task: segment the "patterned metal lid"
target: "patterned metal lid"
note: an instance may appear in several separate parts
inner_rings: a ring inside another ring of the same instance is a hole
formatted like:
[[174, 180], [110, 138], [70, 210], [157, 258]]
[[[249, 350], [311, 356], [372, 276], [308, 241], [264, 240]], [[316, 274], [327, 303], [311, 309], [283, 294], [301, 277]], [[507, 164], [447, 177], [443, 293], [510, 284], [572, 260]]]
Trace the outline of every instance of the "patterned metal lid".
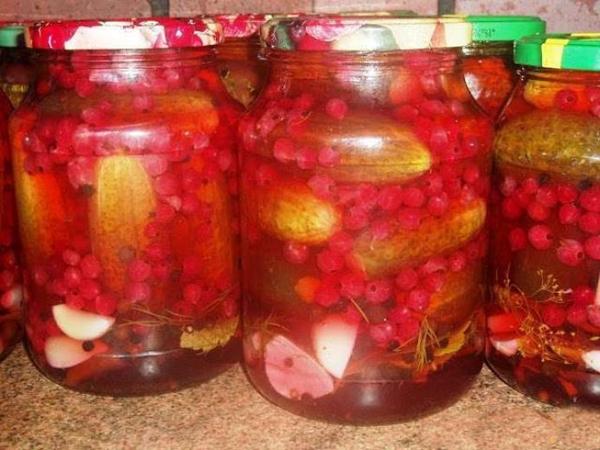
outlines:
[[297, 18], [274, 19], [263, 26], [261, 32], [263, 45], [273, 49], [307, 51], [356, 51], [361, 52], [462, 47], [471, 43], [472, 26], [460, 18], [421, 17], [394, 17], [375, 15], [347, 16], [328, 16], [305, 16]]
[[178, 48], [212, 46], [223, 42], [222, 26], [216, 21], [210, 18], [192, 19], [160, 18], [145, 18], [143, 19], [111, 20], [105, 21], [97, 20], [55, 21], [41, 22], [26, 27], [26, 43], [28, 47], [39, 49], [68, 50], [111, 50], [134, 49]]

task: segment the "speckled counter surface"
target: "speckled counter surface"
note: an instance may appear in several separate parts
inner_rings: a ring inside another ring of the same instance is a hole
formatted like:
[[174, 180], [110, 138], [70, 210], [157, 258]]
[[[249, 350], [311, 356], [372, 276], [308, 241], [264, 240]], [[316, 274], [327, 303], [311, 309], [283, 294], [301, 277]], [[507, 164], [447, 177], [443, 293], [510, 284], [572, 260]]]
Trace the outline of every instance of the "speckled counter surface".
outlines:
[[297, 417], [273, 406], [258, 395], [246, 381], [241, 370], [236, 367], [214, 380], [197, 388], [156, 397], [117, 399], [78, 394], [61, 388], [42, 377], [19, 348], [0, 364], [0, 449], [42, 448], [59, 449], [114, 448], [207, 449], [363, 449], [502, 450], [506, 449], [583, 450], [600, 449], [600, 412], [553, 408], [526, 399], [505, 386], [485, 368], [473, 389], [458, 403], [446, 411], [415, 422], [391, 426], [357, 427], [324, 424]]

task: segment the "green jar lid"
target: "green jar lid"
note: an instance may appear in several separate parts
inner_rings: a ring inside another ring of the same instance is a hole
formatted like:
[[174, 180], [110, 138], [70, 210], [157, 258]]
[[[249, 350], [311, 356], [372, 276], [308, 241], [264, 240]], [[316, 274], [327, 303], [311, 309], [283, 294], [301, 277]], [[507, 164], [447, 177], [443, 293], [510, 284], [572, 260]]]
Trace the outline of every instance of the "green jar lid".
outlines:
[[592, 71], [600, 71], [600, 33], [574, 33], [570, 34], [549, 34], [525, 37], [517, 41], [515, 48], [515, 64], [546, 68], [579, 70]]
[[473, 42], [500, 41], [514, 41], [526, 36], [533, 35], [546, 32], [546, 22], [535, 16], [507, 16], [485, 15], [469, 15], [463, 17], [466, 21], [471, 23], [473, 27]]
[[24, 47], [24, 26], [17, 24], [8, 24], [6, 25], [0, 25], [0, 47]]

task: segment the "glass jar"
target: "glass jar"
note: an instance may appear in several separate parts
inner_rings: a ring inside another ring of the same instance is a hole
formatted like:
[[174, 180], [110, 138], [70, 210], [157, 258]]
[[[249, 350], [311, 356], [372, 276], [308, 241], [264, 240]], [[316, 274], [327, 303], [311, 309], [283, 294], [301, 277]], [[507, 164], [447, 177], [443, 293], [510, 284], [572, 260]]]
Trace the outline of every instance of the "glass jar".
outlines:
[[236, 14], [232, 15], [220, 15], [214, 16], [223, 27], [225, 42], [218, 47], [218, 68], [222, 81], [231, 97], [247, 109], [253, 102], [264, 85], [267, 74], [266, 62], [258, 57], [260, 46], [259, 34], [261, 25], [268, 21], [273, 16], [262, 14]]
[[19, 106], [26, 94], [33, 79], [33, 67], [31, 63], [31, 53], [24, 46], [24, 26], [17, 24], [10, 24], [6, 25], [0, 25], [0, 89], [5, 92], [15, 109]]
[[222, 37], [220, 25], [210, 20], [183, 20], [162, 18], [112, 22], [81, 21], [44, 23], [28, 28], [28, 38], [38, 53], [39, 78], [32, 93], [11, 118], [10, 129], [20, 230], [24, 256], [26, 345], [35, 364], [49, 379], [75, 390], [109, 395], [136, 395], [173, 391], [211, 378], [229, 367], [238, 357], [239, 292], [236, 251], [236, 173], [235, 138], [230, 131], [236, 128], [240, 109], [231, 103], [218, 78], [213, 47]]
[[546, 23], [536, 16], [482, 16], [472, 15], [464, 18], [473, 25], [473, 43], [463, 48], [463, 68], [467, 85], [472, 95], [486, 114], [495, 119], [506, 102], [517, 80], [516, 67], [513, 63], [513, 50], [514, 42], [522, 37], [545, 32]]
[[13, 182], [11, 174], [10, 153], [8, 142], [8, 119], [12, 109], [10, 99], [0, 91], [0, 186], [2, 186], [2, 193], [0, 199], [0, 360], [7, 356], [15, 345], [21, 338], [22, 333], [21, 312], [22, 291], [20, 281], [20, 272], [17, 260], [18, 249], [16, 231], [17, 233]]
[[[467, 90], [458, 61], [459, 47], [470, 42], [470, 25], [456, 19], [337, 18], [319, 17], [271, 22], [265, 30], [266, 57], [271, 67], [267, 86], [248, 115], [240, 123], [242, 251], [244, 306], [244, 356], [247, 375], [261, 394], [274, 403], [297, 414], [329, 421], [371, 424], [407, 420], [445, 408], [466, 391], [481, 368], [483, 355], [482, 273], [486, 242], [485, 229], [492, 130], [488, 119], [480, 114]], [[439, 30], [432, 41], [430, 30]]]
[[495, 146], [496, 173], [493, 216], [493, 298], [487, 316], [488, 339], [487, 356], [490, 365], [503, 380], [520, 391], [536, 399], [553, 404], [600, 404], [600, 294], [598, 282], [600, 270], [600, 152], [598, 145], [600, 137], [600, 36], [548, 35], [523, 39], [516, 44], [515, 62], [525, 66], [522, 77], [503, 115]]

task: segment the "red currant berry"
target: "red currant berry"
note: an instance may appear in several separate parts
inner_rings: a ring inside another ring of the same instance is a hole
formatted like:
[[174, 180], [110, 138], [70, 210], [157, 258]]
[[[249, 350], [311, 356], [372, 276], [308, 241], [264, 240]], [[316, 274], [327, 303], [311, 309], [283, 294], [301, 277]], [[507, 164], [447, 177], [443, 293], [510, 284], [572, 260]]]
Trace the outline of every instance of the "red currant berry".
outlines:
[[419, 208], [424, 205], [426, 198], [422, 190], [416, 187], [410, 187], [402, 191], [403, 203], [407, 206], [413, 208]]
[[428, 292], [435, 293], [440, 292], [443, 287], [445, 283], [445, 274], [442, 272], [437, 272], [426, 275], [422, 281], [423, 286]]
[[502, 215], [507, 219], [512, 220], [516, 220], [520, 218], [522, 214], [522, 210], [521, 206], [517, 200], [513, 197], [506, 197], [502, 202]]
[[[450, 271], [455, 272], [460, 272], [466, 267], [467, 263], [467, 258], [464, 252], [459, 250], [449, 256], [448, 261], [448, 267]], [[526, 237], [523, 231], [523, 238], [526, 245]]]
[[512, 195], [515, 191], [518, 185], [517, 181], [514, 177], [510, 176], [505, 176], [500, 185], [500, 192], [501, 192], [503, 196], [508, 197]]
[[340, 298], [340, 293], [338, 288], [334, 285], [330, 283], [323, 282], [315, 291], [315, 296], [314, 301], [315, 303], [324, 307], [329, 307], [339, 302]]
[[560, 262], [568, 266], [575, 267], [579, 265], [583, 261], [585, 257], [584, 249], [580, 242], [576, 240], [572, 239], [566, 239], [561, 241], [560, 245], [557, 249], [557, 256]]
[[389, 322], [384, 322], [377, 324], [371, 324], [369, 327], [369, 334], [371, 338], [376, 344], [377, 346], [385, 348], [389, 343], [396, 335], [396, 327], [393, 323]]
[[425, 311], [428, 307], [430, 302], [431, 294], [427, 290], [421, 289], [414, 289], [409, 292], [406, 303], [408, 307], [415, 311], [421, 312]]
[[578, 326], [583, 325], [587, 323], [587, 307], [583, 305], [577, 304], [573, 304], [568, 308], [567, 313], [567, 321], [574, 326]]
[[552, 244], [553, 240], [553, 236], [551, 231], [549, 227], [545, 225], [534, 225], [529, 229], [528, 234], [529, 241], [534, 248], [538, 250], [546, 250], [550, 248]]
[[537, 202], [544, 206], [548, 208], [553, 208], [557, 203], [557, 196], [554, 188], [546, 185], [547, 186], [541, 186], [538, 190], [535, 197]]
[[390, 298], [392, 294], [393, 289], [392, 284], [389, 280], [385, 279], [381, 279], [379, 280], [374, 280], [366, 284], [365, 289], [365, 298], [369, 303], [374, 304], [380, 304], [384, 302]]
[[572, 110], [578, 102], [578, 96], [576, 92], [570, 89], [560, 89], [556, 94], [554, 100], [554, 104], [558, 109], [565, 110]]
[[596, 235], [587, 239], [584, 244], [585, 252], [590, 259], [596, 260], [600, 260], [600, 236]]
[[325, 109], [327, 114], [331, 117], [337, 120], [342, 120], [346, 116], [348, 109], [346, 102], [342, 99], [338, 98], [331, 98], [326, 104]]
[[411, 289], [415, 288], [419, 280], [419, 276], [416, 270], [412, 268], [408, 267], [400, 270], [396, 277], [395, 282], [396, 286], [401, 290], [406, 291], [410, 291]]
[[541, 222], [546, 221], [550, 216], [550, 210], [546, 207], [536, 201], [532, 201], [528, 206], [527, 210], [529, 217], [533, 220]]
[[65, 263], [66, 264], [72, 266], [76, 266], [80, 263], [81, 257], [79, 253], [71, 249], [65, 249], [62, 254], [62, 258]]
[[427, 210], [431, 215], [435, 217], [439, 217], [443, 215], [447, 210], [449, 206], [449, 202], [448, 195], [443, 191], [440, 195], [434, 195], [429, 198], [427, 205]]
[[273, 154], [274, 158], [283, 163], [287, 163], [292, 162], [296, 160], [296, 151], [294, 143], [291, 139], [287, 138], [279, 138], [274, 142], [273, 149]]
[[296, 158], [297, 164], [300, 169], [308, 170], [316, 168], [317, 163], [317, 153], [312, 149], [308, 147], [300, 147], [296, 154]]
[[352, 273], [348, 273], [341, 276], [339, 281], [340, 283], [340, 293], [343, 297], [351, 299], [356, 299], [362, 296], [365, 290], [365, 282], [362, 277], [357, 274]]
[[442, 176], [436, 173], [433, 173], [426, 176], [423, 183], [423, 189], [426, 195], [430, 196], [433, 195], [438, 194], [442, 191], [444, 183]]
[[385, 211], [392, 212], [398, 209], [401, 205], [403, 200], [402, 189], [400, 186], [386, 186], [379, 191], [377, 198], [377, 203], [380, 208]]
[[346, 232], [341, 231], [333, 235], [330, 239], [328, 245], [331, 250], [338, 253], [343, 255], [348, 253], [352, 250], [353, 246], [353, 240], [352, 235]]
[[587, 212], [580, 217], [578, 223], [580, 229], [585, 232], [589, 234], [595, 234], [600, 233], [600, 214], [593, 212]]
[[542, 312], [542, 319], [545, 324], [553, 328], [557, 328], [563, 325], [567, 317], [567, 313], [562, 307], [555, 303], [548, 303], [543, 307]]
[[600, 328], [600, 305], [589, 305], [587, 308], [587, 318], [589, 323], [594, 326]]
[[595, 186], [582, 192], [579, 198], [579, 202], [582, 207], [588, 211], [595, 212], [600, 212], [600, 186]]
[[398, 223], [401, 229], [408, 230], [415, 230], [419, 228], [423, 215], [422, 210], [415, 208], [402, 208], [398, 213], [397, 217]]
[[130, 280], [138, 282], [142, 282], [147, 280], [150, 276], [152, 272], [152, 269], [150, 265], [144, 261], [140, 259], [135, 259], [129, 263], [128, 270], [128, 275]]
[[330, 168], [335, 166], [339, 164], [340, 160], [340, 156], [338, 152], [331, 147], [327, 146], [320, 149], [318, 153], [318, 161], [321, 166]]
[[535, 178], [529, 177], [522, 181], [521, 186], [521, 188], [525, 194], [531, 195], [536, 193], [539, 188], [539, 183]]
[[559, 209], [558, 214], [559, 222], [564, 225], [571, 225], [577, 223], [580, 216], [579, 208], [572, 203], [567, 203], [562, 205]]
[[578, 196], [578, 192], [577, 188], [571, 185], [565, 184], [561, 184], [557, 186], [556, 191], [558, 201], [562, 204], [575, 202]]
[[594, 303], [595, 293], [589, 286], [581, 285], [573, 288], [571, 295], [571, 299], [575, 304], [584, 305], [588, 305]]
[[317, 265], [320, 270], [325, 273], [330, 273], [335, 272], [341, 270], [344, 266], [345, 262], [344, 257], [342, 254], [335, 252], [329, 249], [326, 249], [317, 254]]
[[310, 178], [307, 183], [308, 185], [315, 194], [317, 196], [324, 199], [329, 199], [333, 194], [335, 190], [335, 181], [330, 177], [325, 175], [321, 175], [317, 174]]
[[117, 301], [115, 297], [111, 294], [107, 293], [104, 293], [97, 296], [94, 303], [95, 303], [96, 313], [107, 316], [114, 314], [117, 308]]
[[308, 246], [306, 245], [291, 241], [289, 241], [284, 244], [283, 253], [285, 259], [289, 262], [293, 264], [303, 264], [308, 260], [310, 253]]
[[474, 184], [480, 177], [481, 173], [479, 168], [476, 164], [472, 163], [471, 163], [464, 168], [462, 176], [464, 181], [470, 184]]

